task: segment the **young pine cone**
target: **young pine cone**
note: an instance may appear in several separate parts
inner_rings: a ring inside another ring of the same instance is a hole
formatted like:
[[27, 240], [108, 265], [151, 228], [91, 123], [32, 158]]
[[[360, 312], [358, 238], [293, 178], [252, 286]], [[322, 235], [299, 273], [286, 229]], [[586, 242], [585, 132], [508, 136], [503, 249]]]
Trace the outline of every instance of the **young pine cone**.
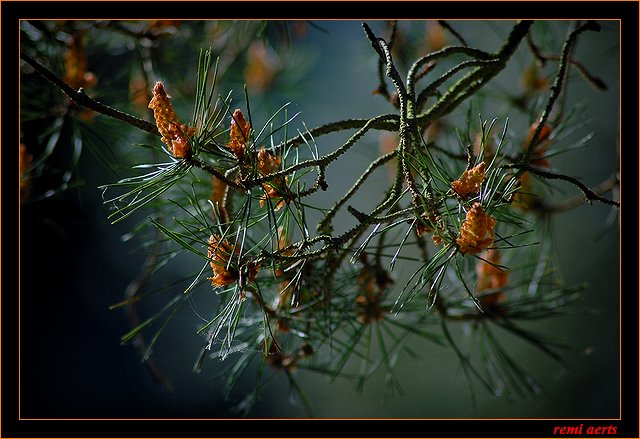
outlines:
[[153, 96], [147, 108], [153, 109], [155, 121], [159, 131], [162, 136], [162, 140], [168, 147], [173, 156], [177, 158], [184, 158], [188, 156], [190, 149], [189, 141], [187, 136], [193, 136], [196, 129], [180, 123], [173, 107], [167, 95], [162, 82], [157, 82], [153, 89]]
[[475, 202], [472, 207], [467, 213], [462, 225], [456, 241], [462, 254], [470, 253], [474, 254], [478, 253], [491, 245], [494, 239], [494, 228], [497, 221], [486, 213], [479, 202]]

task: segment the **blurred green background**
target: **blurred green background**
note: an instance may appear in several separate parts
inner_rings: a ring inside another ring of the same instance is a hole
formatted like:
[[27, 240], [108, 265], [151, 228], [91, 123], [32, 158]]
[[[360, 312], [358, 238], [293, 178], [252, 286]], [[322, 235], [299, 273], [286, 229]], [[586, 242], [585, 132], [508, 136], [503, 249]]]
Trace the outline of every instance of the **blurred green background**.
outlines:
[[[222, 399], [219, 361], [209, 359], [198, 376], [191, 369], [203, 342], [195, 332], [200, 322], [196, 308], [184, 307], [154, 349], [154, 359], [175, 389], [168, 395], [152, 379], [131, 346], [120, 347], [118, 338], [128, 330], [122, 311], [109, 311], [109, 306], [122, 300], [124, 289], [137, 274], [144, 258], [133, 250], [136, 242], [125, 242], [120, 238], [130, 232], [134, 219], [110, 226], [106, 218], [109, 212], [97, 187], [122, 177], [125, 164], [138, 157], [129, 145], [142, 140], [117, 122], [105, 122], [100, 116], [90, 123], [110, 125], [106, 132], [97, 129], [92, 148], [87, 141], [70, 183], [72, 187], [44, 199], [27, 201], [21, 208], [21, 271], [22, 417], [229, 417], [230, 403]], [[616, 211], [598, 202], [553, 216], [548, 239], [553, 243], [555, 260], [567, 284], [588, 283], [582, 300], [571, 315], [527, 325], [569, 343], [576, 350], [562, 353], [567, 365], [563, 368], [530, 346], [504, 336], [509, 350], [543, 387], [544, 395], [528, 400], [492, 396], [476, 385], [477, 409], [472, 404], [464, 375], [453, 351], [415, 340], [410, 345], [423, 356], [418, 362], [405, 357], [396, 367], [405, 395], [386, 396], [382, 374], [358, 395], [353, 384], [340, 379], [330, 384], [327, 378], [301, 370], [296, 375], [312, 403], [316, 417], [469, 418], [499, 417], [540, 418], [617, 417], [619, 412], [619, 237]], [[357, 21], [321, 21], [286, 25], [271, 21], [263, 31], [283, 69], [263, 91], [260, 84], [248, 87], [253, 114], [270, 114], [287, 101], [309, 128], [345, 118], [366, 117], [394, 111], [389, 103], [371, 93], [378, 85], [376, 56]], [[607, 91], [596, 91], [572, 68], [568, 76], [567, 107], [577, 106], [576, 120], [582, 128], [564, 141], [570, 144], [592, 132], [596, 136], [583, 147], [553, 158], [553, 167], [580, 180], [591, 187], [607, 179], [616, 168], [619, 130], [619, 24], [614, 21], [602, 21], [602, 32], [582, 34], [573, 55], [609, 86]], [[178, 114], [190, 115], [190, 101], [177, 86], [181, 77], [195, 69], [198, 47], [216, 46], [216, 26], [184, 21], [167, 36], [152, 43], [152, 53], [160, 54], [153, 69], [169, 85]], [[128, 104], [131, 70], [124, 68], [135, 49], [126, 35], [104, 31], [95, 32], [87, 43], [88, 67], [99, 78], [94, 90], [101, 100], [118, 108]], [[474, 104], [487, 120], [497, 116], [500, 129], [508, 115], [513, 136], [531, 124], [530, 114], [511, 108], [503, 94], [519, 95], [522, 71], [533, 59], [523, 43], [506, 70], [496, 78], [498, 85]], [[250, 415], [254, 417], [303, 417], [307, 415], [283, 377], [270, 385]], [[454, 21], [450, 22], [473, 46], [492, 52], [497, 50], [513, 22]], [[357, 174], [378, 152], [378, 135], [369, 135], [358, 151], [351, 153], [326, 176], [333, 188], [348, 188]], [[432, 22], [400, 21], [399, 28], [407, 47], [425, 54]], [[235, 90], [236, 102], [241, 105], [243, 74], [248, 58], [242, 53], [230, 65], [219, 90]], [[568, 22], [535, 23], [534, 28], [558, 54], [569, 26]], [[48, 45], [64, 44], [24, 23], [22, 41], [32, 53], [46, 54]], [[159, 273], [153, 281], [156, 286], [168, 283], [189, 269], [186, 261]], [[23, 123], [23, 138], [28, 147], [38, 143], [37, 122]], [[553, 200], [560, 201], [578, 193], [576, 188], [559, 182]], [[93, 148], [118, 159], [120, 165], [112, 170], [96, 158]], [[448, 119], [453, 126], [464, 127], [467, 107], [463, 105]], [[33, 198], [49, 189], [45, 176], [32, 182]], [[384, 22], [370, 22], [375, 33], [386, 37], [388, 29]], [[314, 199], [326, 206], [335, 194], [331, 190]], [[45, 95], [60, 93], [43, 81], [37, 85]], [[332, 142], [318, 141], [322, 153], [336, 147]], [[243, 382], [234, 398], [236, 402], [252, 383]], [[552, 78], [557, 63], [550, 61], [543, 71]], [[23, 91], [23, 107], [34, 104], [32, 95]], [[26, 88], [35, 75], [22, 73], [22, 86]], [[51, 58], [50, 68], [60, 71], [62, 59]], [[153, 305], [140, 304], [142, 318]], [[455, 44], [455, 39], [445, 31], [446, 44]], [[247, 25], [246, 34], [257, 30]]]

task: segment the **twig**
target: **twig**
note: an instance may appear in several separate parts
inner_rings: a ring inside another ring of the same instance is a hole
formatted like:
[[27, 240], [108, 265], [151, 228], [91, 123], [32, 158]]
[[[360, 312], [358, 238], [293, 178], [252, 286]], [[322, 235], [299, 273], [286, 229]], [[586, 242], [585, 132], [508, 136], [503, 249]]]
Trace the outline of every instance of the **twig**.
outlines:
[[[505, 67], [507, 62], [529, 30], [533, 22], [531, 21], [519, 21], [512, 29], [506, 41], [496, 54], [491, 55], [484, 53], [482, 60], [494, 59], [500, 62], [493, 63], [477, 68], [462, 78], [455, 84], [435, 103], [431, 106], [429, 110], [416, 116], [417, 122], [423, 125], [428, 124], [432, 121], [450, 112], [454, 109], [463, 101], [488, 82], [500, 72]], [[410, 71], [408, 77], [408, 84], [411, 77], [413, 71]], [[418, 65], [417, 61], [414, 66]]]
[[298, 170], [310, 167], [321, 166], [325, 167], [335, 160], [343, 154], [371, 129], [387, 119], [389, 115], [381, 115], [368, 120], [359, 131], [354, 134], [341, 146], [332, 152], [324, 156], [317, 159], [311, 159], [297, 163], [283, 170], [276, 172], [254, 179], [246, 181], [245, 185], [249, 187], [266, 182], [275, 178], [284, 177]]
[[62, 90], [72, 101], [79, 105], [97, 112], [125, 122], [149, 133], [160, 136], [156, 125], [108, 106], [91, 98], [85, 94], [81, 87], [77, 92], [44, 66], [25, 54], [21, 52], [20, 57], [35, 70], [45, 78]]
[[[589, 72], [587, 68], [580, 62], [574, 58], [570, 58], [569, 63], [576, 67], [586, 80], [596, 89], [602, 91], [607, 90], [608, 88], [607, 84], [601, 79]], [[528, 45], [534, 56], [539, 62], [541, 66], [545, 65], [547, 61], [560, 61], [562, 57], [551, 55], [547, 55], [541, 52], [539, 48], [533, 42], [531, 34], [528, 34], [527, 39]]]
[[467, 47], [468, 45], [464, 38], [447, 22], [444, 20], [438, 20], [438, 24], [450, 32], [458, 39], [463, 46]]
[[[335, 132], [351, 129], [361, 128], [370, 123], [370, 129], [390, 131], [398, 131], [399, 117], [393, 113], [378, 117], [372, 124], [370, 119], [349, 119], [330, 123], [319, 126], [308, 131], [311, 136], [316, 137]], [[301, 134], [278, 145], [279, 148], [288, 147], [294, 147], [305, 143], [304, 139], [304, 135]]]
[[542, 54], [540, 50], [534, 42], [531, 34], [530, 32], [527, 36], [527, 44], [529, 48], [534, 56], [539, 62], [541, 67], [542, 67], [546, 64], [547, 58]]
[[372, 174], [374, 170], [386, 163], [396, 156], [396, 152], [395, 150], [382, 156], [373, 161], [365, 171], [358, 179], [349, 190], [333, 207], [326, 215], [324, 219], [318, 224], [318, 230], [323, 230], [326, 228], [342, 205], [349, 199], [367, 179]]
[[593, 200], [602, 202], [602, 203], [615, 206], [620, 208], [620, 203], [600, 196], [581, 182], [575, 178], [561, 174], [558, 174], [536, 168], [529, 165], [521, 165], [514, 165], [519, 168], [523, 172], [530, 172], [532, 173], [548, 179], [555, 179], [565, 181], [573, 184], [582, 190], [587, 200]]
[[407, 75], [407, 86], [409, 93], [412, 93], [416, 80], [416, 76], [420, 68], [424, 65], [437, 59], [448, 57], [455, 54], [463, 54], [479, 60], [486, 60], [491, 58], [494, 56], [487, 52], [478, 49], [462, 46], [449, 46], [435, 52], [433, 52], [420, 58], [414, 62]]
[[362, 223], [371, 225], [372, 224], [377, 224], [391, 221], [398, 218], [402, 217], [413, 212], [413, 208], [407, 208], [403, 209], [382, 217], [375, 217], [367, 215], [359, 211], [351, 206], [347, 206], [347, 210]]
[[[522, 163], [527, 164], [533, 151], [534, 147], [537, 143], [542, 129], [545, 124], [554, 105], [561, 92], [567, 66], [567, 61], [572, 47], [576, 40], [578, 35], [587, 30], [599, 31], [600, 27], [594, 21], [589, 21], [581, 26], [570, 34], [563, 47], [559, 67], [553, 84], [551, 87], [551, 92], [546, 106], [522, 158]], [[517, 176], [524, 172], [522, 167]]]
[[399, 172], [403, 177], [412, 194], [412, 201], [417, 209], [419, 205], [420, 194], [410, 168], [407, 163], [407, 152], [410, 144], [411, 130], [409, 118], [413, 118], [414, 112], [414, 108], [413, 95], [408, 95], [407, 90], [393, 62], [391, 54], [387, 45], [384, 40], [375, 36], [367, 24], [363, 23], [363, 28], [374, 49], [386, 65], [386, 75], [389, 77], [396, 88], [398, 96], [400, 108], [400, 122], [399, 131], [400, 141], [398, 146], [399, 168]]
[[[546, 212], [560, 212], [570, 210], [583, 204], [586, 198], [582, 195], [578, 195], [555, 205], [545, 206], [540, 209]], [[591, 189], [593, 193], [600, 195], [608, 192], [619, 185], [619, 179], [617, 175], [613, 175], [613, 176]]]
[[[600, 91], [606, 91], [608, 88], [607, 84], [601, 79], [589, 72], [585, 66], [580, 62], [574, 58], [569, 59], [570, 64], [577, 68], [577, 69], [583, 76], [587, 81], [590, 84], [596, 89]], [[550, 56], [546, 59], [558, 61], [562, 58], [555, 56]]]
[[212, 166], [192, 156], [184, 159], [189, 165], [197, 167], [209, 173], [225, 183], [228, 187], [229, 186], [233, 187], [237, 189], [245, 189], [244, 185], [241, 185], [230, 179]]
[[[373, 92], [383, 96], [387, 100], [393, 104], [392, 100], [386, 85], [384, 67], [384, 62], [380, 57], [378, 60], [378, 69], [379, 87]], [[393, 20], [391, 23], [391, 30], [389, 43], [389, 47], [391, 50], [397, 31], [397, 20]]]
[[386, 64], [386, 75], [390, 78], [397, 90], [400, 103], [401, 108], [404, 102], [406, 106], [407, 98], [407, 91], [403, 82], [391, 59], [389, 48], [384, 40], [375, 36], [367, 24], [363, 22], [362, 26], [372, 46], [379, 56]]
[[478, 67], [489, 66], [492, 64], [499, 64], [500, 60], [471, 60], [460, 63], [446, 72], [439, 78], [430, 84], [422, 91], [421, 91], [416, 100], [416, 108], [421, 109], [424, 105], [428, 97], [433, 94], [434, 91], [447, 80], [456, 73], [465, 68], [472, 67]]

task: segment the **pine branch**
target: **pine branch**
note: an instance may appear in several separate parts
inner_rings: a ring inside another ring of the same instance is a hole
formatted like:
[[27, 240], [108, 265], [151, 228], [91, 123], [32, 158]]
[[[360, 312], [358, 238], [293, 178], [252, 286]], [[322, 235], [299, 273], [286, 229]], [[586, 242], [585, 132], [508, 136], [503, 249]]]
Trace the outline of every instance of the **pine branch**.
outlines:
[[547, 179], [555, 179], [565, 181], [573, 184], [579, 188], [584, 193], [586, 200], [595, 201], [599, 201], [605, 204], [620, 207], [620, 203], [619, 202], [602, 197], [590, 189], [584, 184], [577, 179], [566, 175], [553, 173], [528, 165], [516, 165], [520, 170], [522, 172], [529, 172]]
[[56, 86], [69, 97], [72, 101], [81, 106], [105, 115], [125, 122], [142, 130], [160, 137], [157, 127], [153, 124], [113, 108], [95, 100], [86, 95], [82, 87], [77, 91], [71, 87], [47, 68], [24, 53], [20, 53], [20, 57], [36, 71], [46, 79]]
[[[556, 101], [561, 93], [569, 56], [571, 49], [577, 39], [578, 35], [587, 30], [596, 31], [600, 31], [600, 26], [596, 23], [592, 21], [588, 21], [587, 23], [581, 26], [570, 34], [564, 44], [557, 73], [553, 84], [551, 87], [551, 93], [534, 133], [531, 137], [521, 161], [525, 164], [529, 163], [529, 160], [535, 146], [537, 145], [540, 134], [547, 120]], [[521, 167], [520, 173], [524, 172]]]

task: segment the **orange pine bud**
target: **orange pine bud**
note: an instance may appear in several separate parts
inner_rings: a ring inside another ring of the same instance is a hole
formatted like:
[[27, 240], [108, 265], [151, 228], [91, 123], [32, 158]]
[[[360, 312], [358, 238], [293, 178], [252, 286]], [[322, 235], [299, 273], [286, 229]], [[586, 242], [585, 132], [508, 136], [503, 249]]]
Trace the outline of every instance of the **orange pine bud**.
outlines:
[[[287, 264], [286, 262], [272, 270], [275, 277], [280, 279], [279, 286], [280, 291], [277, 308], [280, 309], [286, 309], [291, 306], [291, 300], [294, 288], [289, 284], [292, 280], [292, 275], [286, 271]], [[291, 246], [290, 240], [285, 232], [283, 227], [281, 226], [277, 228], [278, 238], [277, 250], [279, 255], [286, 256], [292, 256], [295, 252], [294, 248], [286, 248]]]
[[476, 134], [473, 146], [473, 151], [475, 156], [479, 156], [484, 148], [484, 156], [483, 160], [487, 166], [489, 165], [495, 153], [495, 148], [491, 139], [491, 133], [487, 136], [485, 145], [482, 144], [483, 136], [481, 131]]
[[437, 220], [434, 215], [428, 215], [425, 211], [421, 215], [421, 219], [418, 219], [415, 226], [418, 237], [420, 237], [426, 233], [430, 233], [435, 230], [431, 223], [436, 223]]
[[64, 55], [64, 81], [73, 88], [76, 89], [83, 87], [87, 88], [95, 84], [97, 80], [94, 74], [87, 71], [88, 67], [88, 63], [86, 53], [84, 49], [83, 38], [82, 34], [77, 34], [72, 37], [70, 42]]
[[389, 284], [393, 282], [386, 271], [379, 267], [370, 264], [365, 254], [363, 254], [360, 259], [364, 265], [358, 274], [357, 279], [361, 293], [355, 298], [355, 309], [357, 321], [363, 324], [369, 324], [383, 319], [388, 308], [382, 305], [385, 290]]
[[[213, 277], [207, 278], [212, 281], [212, 286], [217, 287], [226, 286], [240, 279], [240, 274], [233, 264], [230, 264], [230, 258], [235, 254], [236, 256], [239, 252], [238, 247], [233, 253], [233, 246], [216, 235], [211, 235], [208, 241], [208, 258], [211, 259], [210, 265], [213, 271]], [[258, 273], [260, 266], [250, 262], [248, 264], [248, 282], [254, 281]]]
[[212, 191], [210, 196], [210, 200], [211, 200], [214, 206], [222, 206], [224, 201], [225, 193], [227, 189], [227, 185], [223, 181], [219, 179], [215, 176], [212, 176]]
[[456, 241], [462, 254], [470, 253], [474, 254], [479, 252], [488, 247], [494, 241], [494, 228], [497, 221], [484, 211], [480, 203], [475, 202], [472, 207], [467, 213], [462, 225]]
[[[550, 166], [548, 159], [544, 157], [547, 149], [550, 144], [549, 137], [551, 133], [551, 129], [547, 126], [543, 125], [535, 145], [530, 158], [530, 164], [545, 168]], [[532, 140], [538, 125], [535, 121], [530, 128], [526, 140], [523, 144], [523, 149], [526, 149]]]
[[131, 103], [138, 107], [146, 112], [146, 108], [149, 102], [152, 98], [147, 87], [147, 83], [141, 75], [139, 75], [131, 79], [129, 83], [129, 99]]
[[161, 31], [167, 28], [177, 28], [181, 26], [182, 22], [181, 20], [149, 20], [149, 30], [154, 31]]
[[263, 147], [258, 153], [258, 171], [263, 175], [267, 175], [277, 171], [279, 168], [281, 163], [281, 159], [277, 156], [274, 155], [269, 152]]
[[[262, 208], [268, 198], [277, 199], [281, 199], [276, 206], [275, 211], [279, 210], [292, 195], [287, 185], [288, 181], [286, 177], [277, 177], [268, 182], [262, 184], [265, 193], [260, 201], [260, 205]], [[279, 169], [281, 162], [280, 157], [274, 155], [263, 148], [258, 153], [258, 171], [263, 175], [267, 175], [275, 172]]]
[[513, 203], [512, 205], [525, 211], [529, 210], [534, 207], [537, 201], [537, 196], [533, 192], [533, 185], [530, 177], [528, 173], [524, 173], [519, 177], [520, 185], [520, 189], [514, 194]]
[[273, 82], [280, 68], [278, 60], [275, 54], [271, 52], [261, 39], [252, 42], [247, 51], [247, 63], [244, 72], [244, 79], [249, 89], [259, 93], [263, 92], [269, 88]]
[[475, 194], [479, 191], [481, 183], [483, 182], [485, 174], [486, 164], [482, 162], [474, 168], [467, 170], [465, 170], [459, 179], [452, 182], [451, 186], [456, 193], [462, 197], [466, 197]]
[[248, 266], [248, 282], [253, 282], [257, 276], [258, 273], [260, 268], [261, 268], [261, 264], [256, 264], [252, 262], [251, 262], [247, 264]]
[[[278, 236], [278, 250], [282, 250], [290, 245], [290, 241], [282, 226], [279, 226], [277, 230]], [[293, 252], [293, 250], [289, 250], [284, 254], [291, 255]]]
[[273, 183], [263, 183], [262, 186], [265, 192], [265, 193], [260, 200], [260, 207], [264, 207], [267, 199], [274, 199], [279, 200], [275, 208], [275, 212], [279, 210], [285, 205], [286, 201], [292, 197], [293, 195], [287, 186], [287, 179], [281, 177], [276, 179]]
[[500, 252], [496, 249], [489, 249], [484, 255], [484, 260], [479, 260], [476, 266], [476, 272], [477, 278], [476, 289], [478, 292], [490, 289], [504, 288], [507, 284], [509, 275], [507, 271], [503, 271], [495, 266], [500, 265]]
[[[543, 125], [537, 140], [536, 145], [537, 145], [546, 140], [547, 140], [551, 133], [551, 129], [547, 125]], [[534, 122], [530, 127], [528, 133], [527, 138], [524, 144], [525, 148], [531, 141], [536, 130], [538, 126], [538, 122]]]
[[243, 161], [246, 153], [246, 144], [248, 141], [251, 128], [250, 124], [245, 119], [244, 115], [240, 109], [236, 109], [233, 113], [230, 130], [230, 139], [227, 146], [234, 154], [238, 159], [239, 161]]
[[358, 295], [356, 298], [356, 318], [359, 323], [364, 324], [374, 323], [375, 322], [384, 319], [384, 314], [386, 311], [385, 307], [381, 306], [380, 301], [380, 294], [366, 295]]
[[297, 21], [297, 20], [291, 22], [291, 26], [293, 30], [293, 32], [296, 38], [300, 38], [304, 36], [307, 32], [308, 28], [310, 27], [308, 23], [304, 21]]
[[522, 86], [526, 93], [531, 94], [542, 91], [548, 88], [549, 84], [549, 80], [541, 74], [541, 73], [536, 62], [533, 62], [524, 70], [521, 78], [521, 82]]
[[226, 269], [233, 252], [233, 248], [227, 241], [221, 240], [219, 236], [215, 235], [211, 235], [208, 242], [208, 256], [211, 260], [210, 264], [212, 268], [214, 276], [208, 279], [212, 281], [212, 285], [218, 287], [225, 286], [237, 281], [239, 277], [239, 275], [236, 270], [230, 269]]
[[441, 25], [433, 21], [428, 21], [426, 27], [426, 40], [429, 51], [434, 52], [439, 50], [445, 47], [446, 43], [446, 36], [444, 30]]
[[371, 266], [364, 266], [361, 270], [357, 277], [358, 283], [363, 292], [368, 296], [366, 297], [372, 296], [376, 293], [377, 285], [376, 273], [375, 268]]
[[[421, 219], [417, 220], [415, 225], [417, 237], [421, 237], [426, 233], [432, 233], [437, 231], [433, 224], [437, 224], [438, 220], [437, 216], [434, 214], [428, 214], [424, 211], [421, 215]], [[432, 240], [435, 245], [439, 245], [442, 241], [442, 238], [435, 232], [432, 236]]]
[[188, 156], [190, 149], [189, 141], [187, 136], [193, 136], [196, 129], [180, 123], [178, 118], [166, 92], [162, 82], [157, 82], [153, 89], [153, 96], [147, 108], [153, 109], [155, 121], [163, 141], [168, 147], [173, 156], [177, 158], [184, 158]]
[[282, 352], [277, 348], [275, 343], [271, 343], [268, 353], [265, 353], [264, 359], [266, 364], [275, 369], [280, 370], [285, 370], [289, 372], [292, 372], [296, 370], [296, 362], [298, 359], [297, 357], [289, 353]]

